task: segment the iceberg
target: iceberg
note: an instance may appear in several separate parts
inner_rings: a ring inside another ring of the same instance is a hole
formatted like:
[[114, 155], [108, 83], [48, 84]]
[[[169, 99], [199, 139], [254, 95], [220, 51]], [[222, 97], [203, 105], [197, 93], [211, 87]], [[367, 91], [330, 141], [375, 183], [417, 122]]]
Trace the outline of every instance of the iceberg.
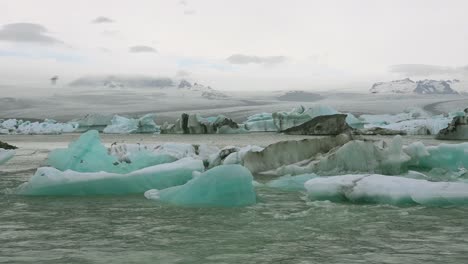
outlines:
[[287, 129], [293, 127], [300, 125], [318, 116], [328, 115], [339, 114], [339, 112], [332, 108], [327, 106], [319, 105], [315, 105], [307, 109], [302, 105], [295, 108], [288, 112], [276, 112], [272, 114], [273, 120], [275, 125], [278, 129], [278, 131], [282, 131]]
[[81, 135], [77, 141], [70, 143], [67, 149], [57, 149], [50, 152], [47, 160], [47, 164], [61, 171], [71, 170], [79, 172], [97, 172], [102, 171], [118, 173], [126, 173], [146, 167], [169, 162], [176, 160], [177, 158], [167, 154], [152, 153], [144, 150], [132, 155], [110, 155], [106, 147], [101, 142], [97, 131], [91, 130]]
[[8, 150], [1, 148], [0, 149], [0, 165], [2, 165], [4, 164], [11, 159], [15, 155], [15, 151], [13, 150]]
[[138, 119], [128, 118], [117, 115], [114, 116], [111, 121], [111, 124], [104, 128], [103, 132], [111, 134], [121, 134], [144, 133], [160, 133], [160, 127], [156, 125], [154, 121], [155, 115], [153, 114], [147, 114], [142, 117]]
[[245, 123], [244, 124], [246, 129], [250, 132], [277, 132], [278, 130], [274, 122], [273, 117], [271, 113], [259, 113], [248, 117]]
[[157, 200], [162, 202], [179, 206], [196, 207], [236, 207], [252, 205], [256, 203], [256, 194], [252, 183], [253, 179], [252, 175], [246, 168], [239, 165], [222, 165], [195, 176], [189, 181], [183, 185], [173, 187], [161, 190], [156, 189], [145, 192], [145, 197], [152, 200]]
[[406, 154], [410, 156], [409, 166], [415, 168], [422, 169], [426, 169], [440, 168], [455, 171], [461, 168], [468, 169], [468, 143], [454, 144], [441, 144], [437, 146], [426, 146], [420, 142], [414, 142], [406, 147], [404, 150]]
[[455, 116], [453, 118], [449, 125], [440, 130], [438, 134], [437, 135], [437, 139], [444, 139], [463, 140], [467, 140], [468, 138], [468, 108], [464, 110], [464, 111], [461, 115]]
[[249, 145], [238, 149], [239, 150], [230, 154], [223, 160], [223, 164], [225, 165], [232, 164], [238, 164], [243, 165], [244, 163], [244, 159], [245, 155], [249, 152], [259, 152], [263, 150], [263, 148], [258, 146], [253, 145]]
[[9, 119], [0, 123], [0, 134], [26, 134], [30, 135], [39, 134], [53, 134], [70, 133], [75, 132], [78, 128], [78, 123], [60, 123], [54, 120], [50, 119], [46, 119], [42, 122], [33, 122], [13, 119]]
[[272, 188], [275, 188], [287, 191], [304, 191], [305, 189], [304, 184], [309, 180], [320, 176], [313, 174], [301, 174], [303, 175], [290, 176], [292, 175], [287, 175], [280, 177], [277, 179], [270, 181], [265, 185]]
[[295, 140], [283, 141], [272, 144], [268, 146], [261, 151], [250, 151], [246, 153], [243, 159], [245, 168], [246, 167], [253, 173], [258, 173], [267, 171], [278, 168], [282, 166], [312, 159], [317, 155], [326, 153], [333, 149], [350, 141], [350, 137], [347, 135], [339, 135], [335, 137], [330, 137], [306, 139], [297, 141]]
[[349, 175], [315, 178], [308, 181], [304, 184], [310, 200], [329, 200], [335, 202], [370, 203], [398, 205], [416, 205], [435, 206], [458, 205], [468, 205], [468, 183], [456, 182], [432, 182], [424, 180], [374, 174], [368, 174], [364, 175]]
[[111, 124], [111, 121], [113, 117], [112, 115], [96, 114], [88, 114], [83, 117], [69, 121], [72, 123], [76, 123], [78, 124], [78, 128], [77, 132], [85, 132], [91, 130], [96, 130], [100, 132], [103, 132], [104, 128]]
[[157, 165], [138, 170], [125, 174], [121, 174], [105, 172], [94, 172], [88, 173], [69, 170], [63, 171], [50, 167], [43, 167], [38, 169], [28, 182], [22, 184], [16, 189], [16, 193], [20, 195], [80, 196], [85, 195], [118, 195], [142, 193], [150, 189], [163, 189], [183, 184], [190, 180], [194, 171], [202, 172], [204, 168], [202, 161], [189, 158], [185, 158], [174, 162]]

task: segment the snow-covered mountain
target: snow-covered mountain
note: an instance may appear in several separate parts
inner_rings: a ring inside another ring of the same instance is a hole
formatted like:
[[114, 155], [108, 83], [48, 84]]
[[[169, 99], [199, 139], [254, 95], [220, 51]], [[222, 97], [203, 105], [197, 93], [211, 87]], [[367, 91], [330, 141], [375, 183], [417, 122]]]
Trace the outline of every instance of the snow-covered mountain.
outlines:
[[373, 85], [370, 90], [371, 93], [411, 93], [415, 90], [417, 86], [416, 82], [413, 81], [408, 78], [404, 79], [391, 81], [389, 82], [380, 82], [373, 84]]
[[209, 86], [205, 86], [196, 82], [192, 84], [185, 80], [181, 80], [178, 86], [179, 89], [188, 89], [186, 90], [201, 92], [201, 96], [208, 99], [223, 99], [228, 97], [227, 95], [219, 91], [214, 89]]
[[458, 94], [459, 92], [457, 84], [461, 81], [457, 80], [429, 80], [429, 79], [417, 81], [416, 82], [408, 78], [404, 79], [391, 81], [389, 82], [380, 82], [373, 84], [370, 90], [371, 93], [379, 93], [384, 94], [388, 93], [407, 94], [411, 93], [418, 94]]

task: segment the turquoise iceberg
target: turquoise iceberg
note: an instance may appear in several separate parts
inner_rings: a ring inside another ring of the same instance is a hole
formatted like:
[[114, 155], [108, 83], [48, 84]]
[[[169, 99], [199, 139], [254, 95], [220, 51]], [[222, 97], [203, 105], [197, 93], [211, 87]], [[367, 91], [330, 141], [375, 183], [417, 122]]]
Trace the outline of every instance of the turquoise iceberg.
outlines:
[[135, 153], [125, 159], [120, 159], [115, 156], [109, 154], [107, 148], [101, 143], [98, 131], [92, 130], [81, 135], [77, 141], [70, 143], [67, 149], [59, 149], [51, 151], [47, 160], [47, 164], [61, 171], [70, 170], [81, 172], [95, 172], [102, 171], [118, 173], [126, 173], [146, 167], [175, 161], [176, 158], [167, 154], [156, 154], [146, 150], [142, 150]]
[[157, 200], [167, 203], [180, 206], [197, 207], [235, 207], [252, 205], [256, 203], [256, 196], [252, 182], [253, 178], [249, 170], [240, 165], [220, 165], [201, 174], [193, 176], [194, 178], [183, 185], [160, 190], [150, 190], [144, 193], [148, 199]]
[[185, 158], [175, 162], [153, 166], [149, 167], [126, 174], [121, 174], [105, 172], [101, 172], [85, 173], [68, 170], [63, 172], [54, 168], [48, 167], [39, 168], [29, 181], [20, 185], [15, 192], [20, 195], [52, 195], [56, 196], [77, 195], [119, 195], [139, 193], [143, 193], [147, 190], [156, 188], [161, 189], [184, 184], [191, 179], [194, 171], [202, 172], [204, 170], [203, 161], [190, 158]]

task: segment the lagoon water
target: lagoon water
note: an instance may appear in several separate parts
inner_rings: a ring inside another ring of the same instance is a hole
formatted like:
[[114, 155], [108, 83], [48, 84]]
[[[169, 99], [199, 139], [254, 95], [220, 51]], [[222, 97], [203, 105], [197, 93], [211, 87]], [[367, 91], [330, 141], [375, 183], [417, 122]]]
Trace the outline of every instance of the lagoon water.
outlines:
[[[309, 202], [302, 193], [286, 192], [257, 187], [258, 203], [251, 207], [230, 209], [212, 208], [181, 208], [162, 204], [146, 199], [143, 195], [79, 197], [25, 197], [14, 195], [11, 190], [31, 177], [37, 167], [41, 165], [51, 149], [65, 146], [79, 135], [74, 134], [53, 136], [2, 136], [0, 139], [20, 147], [15, 157], [0, 168], [0, 263], [427, 263], [468, 263], [468, 207], [438, 207], [336, 204], [329, 202]], [[170, 135], [151, 136], [147, 135], [103, 136], [104, 143], [121, 142], [178, 142], [207, 143], [220, 146], [253, 144], [264, 145], [280, 140], [298, 138], [274, 134], [255, 134], [251, 135], [202, 135], [192, 136]], [[423, 140], [425, 144], [435, 144], [439, 142], [427, 138], [404, 137], [405, 141]], [[264, 181], [263, 177], [255, 177], [258, 182]]]

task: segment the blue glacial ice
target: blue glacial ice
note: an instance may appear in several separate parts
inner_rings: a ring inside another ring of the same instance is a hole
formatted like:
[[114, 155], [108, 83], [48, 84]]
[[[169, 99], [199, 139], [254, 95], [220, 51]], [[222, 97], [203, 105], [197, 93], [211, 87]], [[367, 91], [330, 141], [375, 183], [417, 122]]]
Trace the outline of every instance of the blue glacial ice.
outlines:
[[368, 203], [372, 203], [398, 205], [417, 205], [434, 206], [457, 205], [468, 205], [468, 183], [458, 182], [433, 182], [425, 180], [404, 178], [405, 177], [377, 175], [379, 174], [368, 174], [352, 175], [347, 175], [315, 178], [308, 181], [304, 184], [310, 200], [327, 200], [337, 202]]
[[61, 171], [51, 167], [43, 167], [38, 169], [28, 182], [22, 184], [16, 189], [16, 193], [20, 195], [44, 195], [59, 196], [100, 195], [118, 195], [142, 193], [150, 189], [163, 189], [184, 184], [191, 179], [194, 171], [202, 172], [204, 170], [203, 161], [190, 158], [185, 158], [174, 162], [148, 167], [125, 174], [121, 174], [105, 172], [94, 172], [88, 173], [72, 171], [72, 170]]
[[194, 176], [194, 178], [183, 185], [169, 188], [161, 190], [155, 189], [145, 192], [145, 197], [149, 199], [156, 200], [166, 203], [179, 206], [196, 207], [235, 207], [252, 205], [256, 203], [256, 194], [253, 185], [253, 178], [249, 170], [242, 166], [238, 165], [221, 165], [200, 174]]
[[171, 162], [178, 158], [166, 153], [156, 153], [145, 150], [134, 152], [125, 156], [120, 155], [110, 155], [107, 148], [101, 142], [97, 131], [91, 130], [81, 135], [78, 140], [69, 144], [68, 148], [64, 149], [57, 149], [50, 152], [47, 160], [47, 164], [61, 171], [70, 170], [81, 172], [95, 172], [102, 171], [118, 173], [127, 173], [142, 168], [164, 163]]

